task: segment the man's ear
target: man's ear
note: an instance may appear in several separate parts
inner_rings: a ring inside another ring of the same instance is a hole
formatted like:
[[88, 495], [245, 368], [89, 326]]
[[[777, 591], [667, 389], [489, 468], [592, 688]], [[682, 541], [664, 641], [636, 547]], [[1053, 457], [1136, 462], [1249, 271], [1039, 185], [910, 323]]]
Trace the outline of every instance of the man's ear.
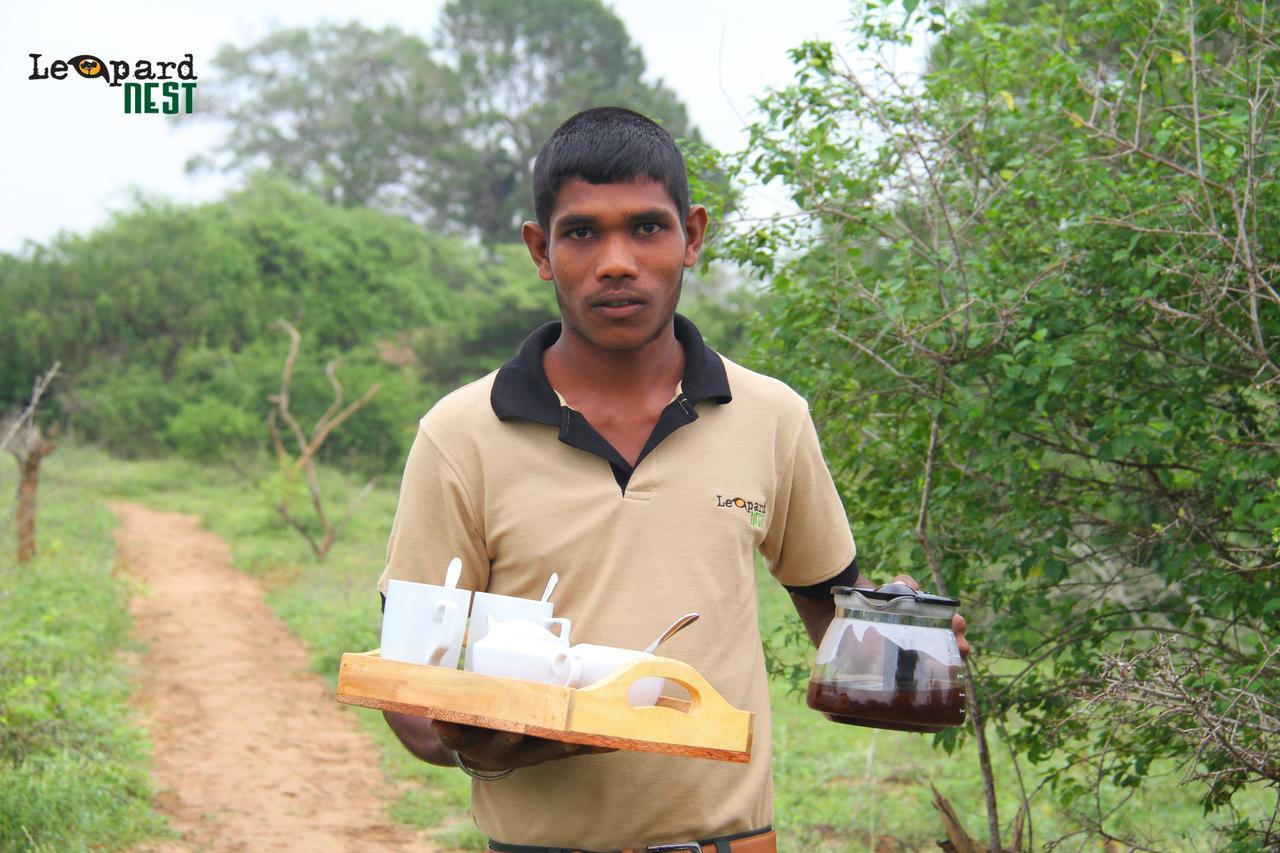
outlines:
[[546, 233], [538, 223], [533, 221], [525, 221], [522, 226], [522, 236], [531, 257], [537, 267], [540, 278], [546, 281], [552, 281], [553, 278], [549, 256], [549, 243]]
[[685, 224], [686, 244], [684, 263], [685, 268], [691, 268], [697, 263], [703, 244], [708, 226], [708, 215], [705, 207], [701, 205], [695, 205], [690, 208]]

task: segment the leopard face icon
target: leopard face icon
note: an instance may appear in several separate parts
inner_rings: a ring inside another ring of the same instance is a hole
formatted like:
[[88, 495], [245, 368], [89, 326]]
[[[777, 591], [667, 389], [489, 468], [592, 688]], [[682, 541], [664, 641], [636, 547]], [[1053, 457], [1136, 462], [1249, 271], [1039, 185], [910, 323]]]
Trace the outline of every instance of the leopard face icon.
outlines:
[[69, 64], [74, 68], [79, 75], [85, 78], [92, 79], [103, 76], [105, 70], [104, 63], [98, 57], [91, 55], [77, 55], [71, 59]]

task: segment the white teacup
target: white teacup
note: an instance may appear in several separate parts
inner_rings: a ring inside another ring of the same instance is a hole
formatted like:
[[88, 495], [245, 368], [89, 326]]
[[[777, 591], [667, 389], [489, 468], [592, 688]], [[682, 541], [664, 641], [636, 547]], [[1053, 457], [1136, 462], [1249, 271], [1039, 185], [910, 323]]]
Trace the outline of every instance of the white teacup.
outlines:
[[460, 657], [466, 615], [472, 591], [393, 579], [389, 581], [382, 625], [380, 654], [382, 658], [413, 663], [456, 668]]
[[[566, 644], [549, 634], [550, 639], [534, 636], [528, 632], [519, 630], [503, 630], [504, 626], [511, 627], [525, 620], [509, 620], [499, 624], [482, 639], [469, 647], [468, 652], [475, 672], [508, 678], [565, 686], [573, 686], [580, 679], [580, 664], [570, 653]], [[541, 628], [530, 622], [523, 623], [542, 633]]]
[[475, 670], [473, 651], [478, 643], [484, 639], [489, 630], [489, 616], [495, 623], [513, 620], [526, 620], [556, 633], [560, 642], [567, 646], [571, 624], [567, 618], [553, 618], [553, 607], [551, 602], [485, 592], [476, 592], [472, 603], [471, 618], [467, 633], [464, 669]]
[[[609, 646], [582, 643], [573, 646], [570, 651], [573, 657], [579, 662], [581, 670], [579, 679], [574, 683], [574, 687], [589, 687], [636, 660], [652, 658], [652, 654], [641, 651]], [[644, 677], [636, 680], [628, 690], [628, 701], [633, 706], [652, 706], [656, 703], [663, 690], [665, 679], [657, 677]]]

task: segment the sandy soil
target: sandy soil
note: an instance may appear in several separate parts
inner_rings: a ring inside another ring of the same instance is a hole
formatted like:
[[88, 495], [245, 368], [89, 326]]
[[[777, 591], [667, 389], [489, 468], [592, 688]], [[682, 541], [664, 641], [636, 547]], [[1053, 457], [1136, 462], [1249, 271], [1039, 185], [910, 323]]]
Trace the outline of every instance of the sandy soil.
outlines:
[[310, 672], [302, 645], [263, 603], [259, 583], [230, 566], [227, 545], [199, 527], [196, 517], [151, 510], [136, 504], [112, 504], [122, 523], [116, 533], [119, 554], [140, 588], [130, 604], [138, 637], [146, 646], [139, 660], [139, 700], [153, 743], [152, 778], [157, 790], [156, 805], [183, 839], [142, 848], [151, 851], [311, 850], [324, 851], [433, 850], [410, 829], [391, 822], [382, 815], [393, 790], [378, 768], [374, 748], [350, 714], [343, 712], [323, 678]]

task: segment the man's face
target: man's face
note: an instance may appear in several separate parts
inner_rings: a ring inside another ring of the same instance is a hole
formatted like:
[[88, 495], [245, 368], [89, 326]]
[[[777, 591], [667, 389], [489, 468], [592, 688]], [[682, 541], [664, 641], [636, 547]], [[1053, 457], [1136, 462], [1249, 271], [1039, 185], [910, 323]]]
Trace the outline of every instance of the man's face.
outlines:
[[664, 184], [644, 179], [629, 183], [593, 184], [577, 179], [565, 183], [559, 191], [546, 232], [535, 223], [525, 223], [524, 238], [543, 280], [554, 281], [565, 332], [592, 346], [611, 351], [635, 350], [658, 337], [669, 327], [679, 299], [683, 270], [696, 262], [706, 227], [706, 210], [695, 206], [684, 221]]

